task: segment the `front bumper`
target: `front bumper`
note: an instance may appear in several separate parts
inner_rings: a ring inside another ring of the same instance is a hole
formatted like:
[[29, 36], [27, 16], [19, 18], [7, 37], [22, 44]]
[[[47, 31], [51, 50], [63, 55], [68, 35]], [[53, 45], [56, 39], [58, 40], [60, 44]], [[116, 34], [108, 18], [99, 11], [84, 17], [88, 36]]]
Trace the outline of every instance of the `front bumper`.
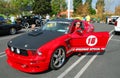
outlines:
[[42, 72], [48, 69], [49, 67], [49, 61], [45, 59], [47, 58], [44, 57], [36, 56], [37, 57], [29, 56], [23, 56], [16, 54], [12, 52], [8, 49], [6, 49], [7, 61], [9, 65], [18, 70], [29, 73], [33, 73]]

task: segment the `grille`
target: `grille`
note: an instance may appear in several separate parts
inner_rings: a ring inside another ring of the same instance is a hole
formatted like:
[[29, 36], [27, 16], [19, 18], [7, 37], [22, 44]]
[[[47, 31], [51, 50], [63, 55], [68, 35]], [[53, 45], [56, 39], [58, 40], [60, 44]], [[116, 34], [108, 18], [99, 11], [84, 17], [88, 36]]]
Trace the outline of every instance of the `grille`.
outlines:
[[[11, 51], [12, 52], [19, 55], [28, 56], [28, 54], [27, 50], [20, 49], [13, 47], [12, 46], [13, 50], [14, 51], [12, 51], [10, 46], [8, 46]], [[17, 51], [18, 50], [20, 51]]]

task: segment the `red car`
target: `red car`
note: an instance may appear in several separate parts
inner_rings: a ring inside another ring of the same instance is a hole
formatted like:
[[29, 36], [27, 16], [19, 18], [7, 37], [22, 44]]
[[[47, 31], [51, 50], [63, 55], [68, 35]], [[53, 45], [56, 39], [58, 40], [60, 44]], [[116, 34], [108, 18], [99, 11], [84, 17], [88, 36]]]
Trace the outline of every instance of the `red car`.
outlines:
[[[64, 19], [66, 20], [52, 20], [46, 23], [43, 27], [43, 28], [33, 30], [33, 31], [20, 36], [13, 39], [8, 42], [8, 47], [6, 50], [7, 57], [7, 61], [9, 65], [16, 69], [24, 72], [33, 73], [42, 72], [48, 70], [49, 68], [54, 69], [58, 69], [63, 66], [66, 61], [66, 58], [70, 56], [72, 54], [76, 52], [100, 52], [104, 51], [108, 42], [109, 34], [108, 32], [94, 32], [93, 33], [94, 29], [93, 25], [88, 23], [84, 21], [76, 20], [70, 20]], [[85, 32], [76, 31], [74, 32], [72, 31], [76, 22], [77, 22], [79, 21], [84, 28]]]

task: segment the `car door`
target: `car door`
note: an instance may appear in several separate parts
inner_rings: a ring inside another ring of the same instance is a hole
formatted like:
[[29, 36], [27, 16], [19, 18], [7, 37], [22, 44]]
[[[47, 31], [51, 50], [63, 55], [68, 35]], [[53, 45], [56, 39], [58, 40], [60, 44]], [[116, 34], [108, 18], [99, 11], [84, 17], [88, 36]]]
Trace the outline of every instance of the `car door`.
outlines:
[[0, 24], [0, 33], [2, 34], [8, 30], [10, 28], [7, 28], [6, 24]]
[[98, 52], [104, 51], [108, 42], [109, 37], [109, 33], [107, 32], [96, 32], [86, 33], [82, 33], [78, 32], [81, 34], [75, 33], [71, 34], [71, 37], [70, 44], [73, 50], [79, 52], [88, 52], [86, 51], [91, 52], [97, 52], [100, 51]]

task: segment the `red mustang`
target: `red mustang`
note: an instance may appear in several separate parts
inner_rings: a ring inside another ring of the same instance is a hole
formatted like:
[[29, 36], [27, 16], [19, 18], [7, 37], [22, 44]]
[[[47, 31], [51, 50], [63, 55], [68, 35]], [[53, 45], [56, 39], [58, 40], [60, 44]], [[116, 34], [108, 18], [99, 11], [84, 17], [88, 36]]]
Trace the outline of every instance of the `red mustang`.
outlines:
[[[8, 64], [14, 68], [24, 72], [33, 73], [42, 72], [46, 70], [48, 70], [48, 68], [54, 69], [58, 69], [63, 66], [65, 62], [67, 57], [76, 52], [100, 52], [104, 51], [108, 42], [109, 37], [109, 33], [107, 32], [93, 32], [94, 30], [94, 26], [84, 21], [76, 20], [70, 20], [64, 19], [66, 20], [52, 20], [46, 23], [42, 28], [36, 29], [30, 32], [23, 35], [17, 37], [13, 39], [8, 42], [8, 48], [6, 49], [7, 59]], [[75, 26], [76, 22], [80, 22], [81, 27], [83, 27], [82, 30], [73, 31]]]

